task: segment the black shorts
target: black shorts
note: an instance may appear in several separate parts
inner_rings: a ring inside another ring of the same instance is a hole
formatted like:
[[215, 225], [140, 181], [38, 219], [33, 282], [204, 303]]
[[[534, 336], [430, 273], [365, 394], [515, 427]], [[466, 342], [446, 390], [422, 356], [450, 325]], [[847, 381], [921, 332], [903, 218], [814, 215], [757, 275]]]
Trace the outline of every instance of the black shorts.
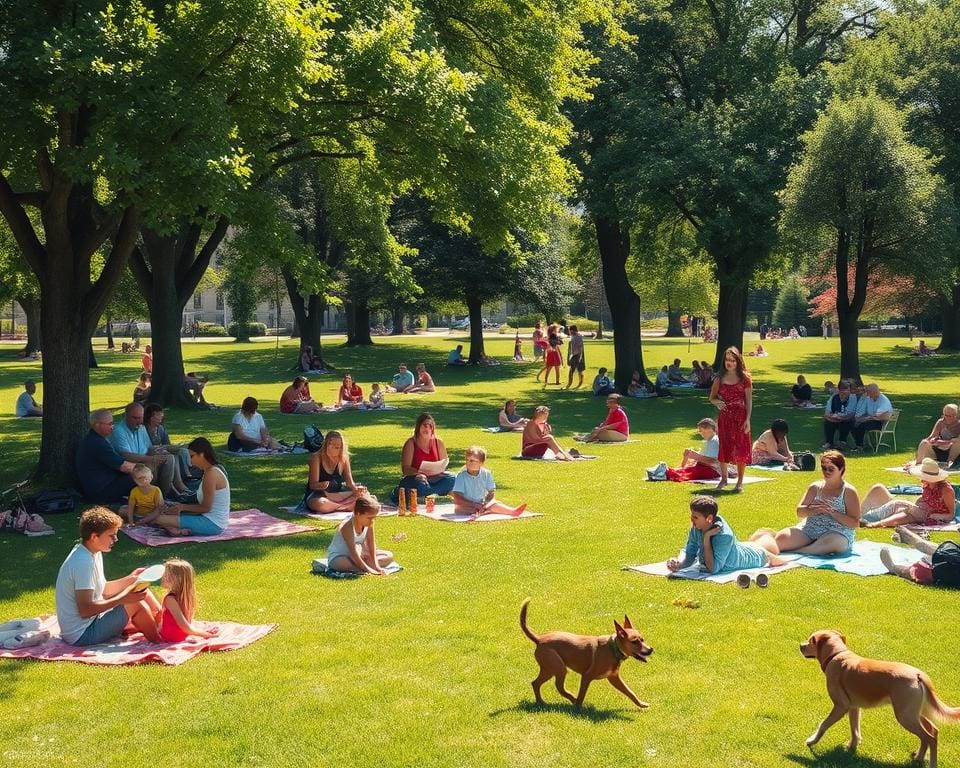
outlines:
[[585, 371], [585, 362], [584, 355], [580, 354], [568, 356], [567, 363], [570, 369], [582, 373]]
[[949, 459], [949, 449], [943, 449], [931, 446], [935, 454], [935, 456], [938, 462], [947, 462]]

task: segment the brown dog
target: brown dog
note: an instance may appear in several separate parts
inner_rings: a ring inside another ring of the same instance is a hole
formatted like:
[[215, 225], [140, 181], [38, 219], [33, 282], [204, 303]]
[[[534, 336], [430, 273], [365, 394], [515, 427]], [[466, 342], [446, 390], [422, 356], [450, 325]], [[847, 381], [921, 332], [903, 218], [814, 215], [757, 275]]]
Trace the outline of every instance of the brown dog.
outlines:
[[826, 676], [828, 692], [833, 702], [833, 709], [805, 743], [811, 747], [819, 741], [828, 728], [848, 714], [851, 728], [850, 750], [855, 750], [861, 741], [860, 724], [860, 708], [877, 706], [889, 701], [893, 707], [896, 719], [906, 729], [920, 738], [920, 748], [914, 755], [915, 760], [922, 762], [928, 747], [930, 752], [930, 768], [936, 768], [938, 730], [932, 720], [960, 720], [960, 708], [949, 708], [937, 697], [929, 677], [919, 669], [902, 663], [881, 661], [862, 658], [848, 649], [843, 635], [833, 630], [820, 630], [812, 634], [806, 643], [800, 645], [800, 652], [804, 657], [817, 659]]
[[[653, 650], [633, 627], [629, 619], [625, 615], [623, 627], [614, 620], [615, 634], [608, 636], [584, 636], [561, 632], [550, 632], [538, 636], [529, 629], [526, 622], [527, 609], [530, 599], [523, 602], [520, 614], [520, 624], [523, 631], [536, 645], [535, 658], [540, 666], [540, 673], [531, 684], [538, 704], [544, 704], [540, 691], [541, 686], [551, 678], [555, 678], [558, 692], [577, 706], [581, 708], [591, 680], [605, 678], [639, 707], [646, 708], [647, 704], [638, 699], [619, 675], [620, 663], [630, 657], [646, 663]], [[564, 688], [564, 681], [569, 667], [581, 676], [580, 688], [576, 699]]]

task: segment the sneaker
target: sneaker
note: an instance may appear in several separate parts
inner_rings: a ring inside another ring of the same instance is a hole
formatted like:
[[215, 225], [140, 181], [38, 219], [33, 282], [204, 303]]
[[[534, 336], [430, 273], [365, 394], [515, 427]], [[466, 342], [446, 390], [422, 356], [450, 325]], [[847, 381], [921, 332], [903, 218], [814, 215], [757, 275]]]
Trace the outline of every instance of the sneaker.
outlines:
[[23, 533], [27, 536], [32, 537], [51, 535], [55, 533], [54, 529], [46, 523], [39, 514], [31, 514], [28, 517]]
[[737, 576], [736, 582], [739, 587], [743, 589], [749, 588], [751, 582], [749, 574], [742, 573]]
[[759, 573], [755, 578], [755, 582], [758, 588], [766, 588], [769, 584], [769, 576], [765, 573]]

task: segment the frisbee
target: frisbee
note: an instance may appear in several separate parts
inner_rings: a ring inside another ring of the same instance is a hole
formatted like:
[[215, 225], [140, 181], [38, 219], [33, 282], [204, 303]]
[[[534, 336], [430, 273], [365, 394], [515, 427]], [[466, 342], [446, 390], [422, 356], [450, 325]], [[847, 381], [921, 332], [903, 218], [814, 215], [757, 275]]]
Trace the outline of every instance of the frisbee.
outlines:
[[134, 587], [133, 591], [141, 591], [147, 588], [150, 584], [161, 580], [165, 570], [165, 566], [161, 564], [155, 564], [148, 567], [137, 576], [137, 581]]

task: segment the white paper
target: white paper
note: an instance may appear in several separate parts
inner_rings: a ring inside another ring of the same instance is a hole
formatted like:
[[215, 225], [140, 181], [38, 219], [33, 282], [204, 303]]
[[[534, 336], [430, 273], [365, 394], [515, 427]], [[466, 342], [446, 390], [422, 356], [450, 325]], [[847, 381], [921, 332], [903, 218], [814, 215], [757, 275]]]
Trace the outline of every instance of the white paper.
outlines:
[[420, 466], [418, 471], [428, 477], [439, 475], [445, 471], [449, 463], [449, 458], [445, 458], [438, 461], [423, 461]]

